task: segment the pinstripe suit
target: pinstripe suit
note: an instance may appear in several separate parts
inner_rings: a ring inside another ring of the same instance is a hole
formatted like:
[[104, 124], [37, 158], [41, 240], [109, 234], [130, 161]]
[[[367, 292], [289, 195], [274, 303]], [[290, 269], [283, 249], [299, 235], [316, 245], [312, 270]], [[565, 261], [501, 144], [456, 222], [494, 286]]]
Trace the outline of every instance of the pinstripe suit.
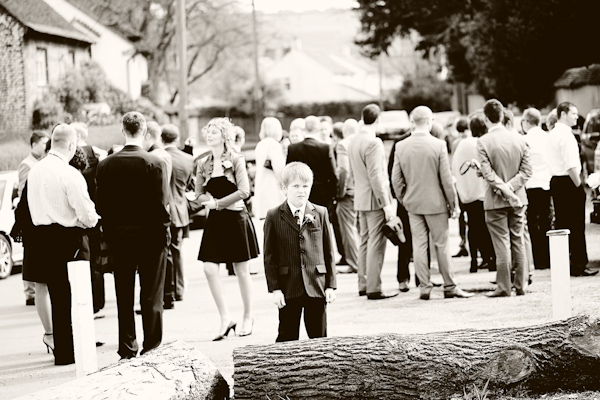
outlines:
[[327, 208], [307, 202], [305, 210], [305, 222], [308, 215], [312, 215], [315, 222], [306, 222], [300, 227], [297, 223], [286, 201], [279, 206], [268, 211], [264, 227], [264, 256], [265, 272], [269, 293], [280, 289], [285, 296], [286, 306], [279, 310], [280, 323], [277, 341], [298, 340], [300, 317], [303, 308], [305, 313], [305, 325], [309, 337], [326, 337], [326, 317], [325, 288], [336, 289], [335, 265], [328, 219]]

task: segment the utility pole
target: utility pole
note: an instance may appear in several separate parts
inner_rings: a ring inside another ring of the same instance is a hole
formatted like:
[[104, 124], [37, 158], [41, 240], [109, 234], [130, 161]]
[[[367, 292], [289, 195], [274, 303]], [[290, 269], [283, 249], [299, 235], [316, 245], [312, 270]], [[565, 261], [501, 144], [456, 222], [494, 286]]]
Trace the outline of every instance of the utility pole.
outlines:
[[176, 24], [177, 50], [179, 62], [178, 81], [179, 79], [179, 98], [178, 109], [180, 132], [180, 140], [182, 144], [188, 138], [188, 128], [187, 124], [188, 116], [186, 107], [187, 103], [187, 52], [186, 29], [186, 15], [185, 0], [177, 0], [176, 7]]
[[262, 103], [261, 86], [259, 69], [258, 54], [258, 43], [256, 17], [255, 4], [254, 0], [252, 0], [252, 8], [254, 48], [255, 79], [254, 92], [255, 118], [255, 134], [257, 137], [260, 130], [260, 126], [262, 117]]

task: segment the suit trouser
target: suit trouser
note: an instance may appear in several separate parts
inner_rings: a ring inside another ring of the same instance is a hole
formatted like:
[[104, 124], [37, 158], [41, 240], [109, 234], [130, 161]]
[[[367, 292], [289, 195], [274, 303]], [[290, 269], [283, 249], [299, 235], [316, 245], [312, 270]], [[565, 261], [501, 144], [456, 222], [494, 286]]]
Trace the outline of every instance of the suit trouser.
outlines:
[[430, 280], [430, 274], [428, 258], [429, 236], [431, 232], [432, 241], [437, 256], [439, 271], [443, 278], [444, 282], [444, 291], [453, 290], [456, 286], [451, 268], [451, 261], [448, 246], [449, 227], [448, 222], [448, 213], [444, 212], [439, 214], [421, 215], [409, 213], [409, 219], [412, 233], [413, 253], [416, 274], [420, 282], [418, 287], [432, 287]]
[[26, 300], [33, 299], [35, 298], [35, 282], [34, 282], [23, 280], [24, 293], [25, 295]]
[[336, 213], [338, 218], [339, 226], [341, 233], [342, 239], [346, 262], [351, 267], [357, 271], [358, 269], [358, 242], [357, 219], [357, 213], [354, 208], [354, 200], [353, 196], [346, 196], [343, 198], [338, 200], [337, 204]]
[[484, 262], [494, 261], [495, 257], [492, 241], [485, 220], [485, 215], [482, 201], [474, 201], [474, 202], [463, 204], [462, 207], [466, 211], [468, 219], [468, 234], [467, 234], [471, 256], [471, 267], [476, 266], [477, 260], [477, 250], [479, 250], [482, 256]]
[[71, 288], [68, 276], [67, 263], [72, 260], [80, 244], [81, 229], [75, 228], [67, 228], [54, 224], [49, 226], [39, 226], [35, 228], [38, 234], [45, 238], [44, 251], [48, 255], [46, 267], [52, 272], [47, 283], [51, 302], [54, 344], [54, 355], [56, 364], [69, 364], [74, 362], [74, 355], [71, 310]]
[[530, 269], [527, 266], [525, 245], [524, 240], [525, 206], [518, 208], [507, 207], [499, 209], [485, 211], [485, 218], [494, 247], [496, 258], [497, 274], [496, 278], [498, 289], [504, 293], [510, 294], [512, 289], [511, 278], [511, 266], [515, 273], [514, 285], [517, 290], [525, 290], [527, 285], [527, 277]]
[[325, 205], [328, 210], [329, 215], [329, 219], [333, 229], [334, 235], [336, 242], [336, 246], [337, 250], [340, 255], [342, 260], [346, 260], [347, 261], [345, 252], [345, 248], [343, 240], [343, 233], [342, 235], [339, 219], [337, 215], [336, 208], [336, 204], [332, 201], [326, 205]]
[[312, 298], [305, 294], [299, 298], [286, 299], [286, 306], [279, 310], [279, 333], [276, 342], [281, 342], [295, 340], [299, 339], [300, 322], [303, 308], [304, 310], [304, 322], [308, 337], [312, 338], [327, 337], [326, 303], [324, 298]]
[[587, 250], [585, 234], [585, 207], [586, 195], [582, 184], [576, 188], [569, 176], [556, 176], [551, 179], [551, 193], [554, 201], [555, 211], [555, 229], [570, 229], [569, 243], [570, 253], [571, 274], [577, 275], [582, 273], [585, 269], [588, 262]]
[[359, 220], [361, 241], [359, 251], [358, 274], [358, 281], [359, 291], [366, 291], [367, 294], [381, 292], [381, 272], [385, 255], [386, 239], [383, 233], [383, 226], [385, 223], [385, 215], [382, 209], [372, 211], [359, 211]]
[[184, 238], [184, 233], [187, 227], [177, 227], [171, 226], [171, 242], [169, 248], [169, 257], [167, 263], [167, 269], [170, 262], [172, 264], [173, 272], [173, 283], [175, 300], [181, 300], [183, 297], [185, 287], [184, 276], [183, 261], [181, 256], [182, 246]]
[[139, 274], [141, 291], [140, 300], [144, 337], [143, 350], [147, 351], [159, 346], [162, 340], [162, 330], [163, 296], [164, 290], [167, 250], [166, 243], [158, 244], [149, 242], [139, 239], [134, 241], [118, 240], [112, 245], [115, 270], [115, 284], [117, 300], [119, 327], [119, 345], [118, 354], [122, 357], [129, 357], [137, 355], [138, 347], [135, 330], [134, 311], [134, 292], [136, 267]]
[[540, 269], [548, 268], [550, 266], [549, 253], [549, 240], [545, 233], [551, 229], [551, 222], [552, 218], [551, 211], [551, 198], [550, 191], [539, 188], [527, 189], [528, 204], [527, 213], [527, 220], [531, 241], [535, 268]]
[[402, 204], [398, 203], [397, 214], [401, 221], [403, 226], [403, 230], [406, 240], [398, 246], [397, 276], [398, 283], [410, 281], [410, 274], [409, 265], [413, 254], [412, 241], [412, 236], [408, 213]]

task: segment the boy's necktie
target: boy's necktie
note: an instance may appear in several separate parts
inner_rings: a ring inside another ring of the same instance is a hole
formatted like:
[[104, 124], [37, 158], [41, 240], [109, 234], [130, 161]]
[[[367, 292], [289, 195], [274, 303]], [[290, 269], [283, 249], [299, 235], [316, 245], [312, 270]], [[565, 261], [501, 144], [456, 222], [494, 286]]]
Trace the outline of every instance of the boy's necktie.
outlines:
[[298, 225], [301, 226], [300, 215], [300, 209], [296, 209], [294, 212], [294, 216], [296, 219]]

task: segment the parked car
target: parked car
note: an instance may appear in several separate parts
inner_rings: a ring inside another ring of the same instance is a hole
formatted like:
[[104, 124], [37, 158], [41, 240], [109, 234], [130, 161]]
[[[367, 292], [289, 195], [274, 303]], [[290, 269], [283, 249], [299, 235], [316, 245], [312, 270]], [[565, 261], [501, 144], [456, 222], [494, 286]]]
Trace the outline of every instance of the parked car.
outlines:
[[411, 125], [408, 113], [404, 110], [392, 110], [380, 112], [379, 121], [377, 125], [377, 135], [383, 140], [394, 140], [398, 138], [403, 134], [407, 132], [411, 129]]
[[15, 220], [14, 208], [13, 203], [17, 194], [18, 176], [17, 171], [4, 171], [0, 173], [0, 279], [4, 279], [10, 276], [15, 265], [22, 265], [23, 257], [23, 248], [21, 243], [15, 243], [9, 235]]

